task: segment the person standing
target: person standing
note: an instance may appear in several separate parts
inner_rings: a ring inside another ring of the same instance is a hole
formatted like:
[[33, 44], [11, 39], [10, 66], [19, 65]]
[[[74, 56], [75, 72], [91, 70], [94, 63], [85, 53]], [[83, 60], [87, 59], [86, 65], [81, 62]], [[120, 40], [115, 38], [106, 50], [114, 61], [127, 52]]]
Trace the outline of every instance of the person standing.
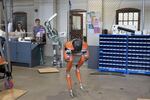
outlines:
[[23, 38], [24, 36], [25, 38], [25, 29], [24, 29], [22, 24], [21, 23], [17, 23], [16, 29], [15, 30], [15, 34], [18, 36]]
[[40, 41], [41, 42], [45, 42], [46, 38], [45, 35], [46, 31], [44, 27], [44, 25], [43, 27], [40, 23], [40, 19], [36, 18], [38, 19], [35, 19], [35, 26], [33, 28], [33, 33], [35, 40], [39, 42]]
[[40, 24], [40, 19], [36, 18], [38, 19], [35, 19], [35, 26], [33, 28], [33, 33], [35, 41], [39, 43], [40, 45], [40, 51], [41, 59], [40, 63], [43, 64], [44, 64], [44, 46], [46, 42], [46, 29], [44, 28], [45, 27]]

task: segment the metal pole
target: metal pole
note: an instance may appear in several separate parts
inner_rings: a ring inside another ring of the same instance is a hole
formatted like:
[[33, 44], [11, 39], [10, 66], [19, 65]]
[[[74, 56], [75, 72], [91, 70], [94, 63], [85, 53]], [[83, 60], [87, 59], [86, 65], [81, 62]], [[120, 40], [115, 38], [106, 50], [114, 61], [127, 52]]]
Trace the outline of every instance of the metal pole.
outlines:
[[142, 0], [142, 36], [144, 31], [145, 18], [145, 0]]
[[104, 28], [104, 0], [102, 0], [102, 31]]
[[12, 16], [13, 10], [13, 6], [12, 8], [13, 4], [12, 5], [13, 1], [14, 0], [4, 0], [6, 1], [6, 5], [7, 15], [8, 21], [12, 23], [13, 19]]
[[8, 17], [7, 13], [8, 15], [7, 10], [7, 1], [9, 0], [3, 0], [4, 6], [4, 12], [5, 22], [5, 26], [6, 38], [5, 36], [6, 40], [6, 44], [7, 52], [6, 50], [7, 55], [7, 59], [8, 65], [9, 66], [8, 69], [9, 71], [13, 71], [11, 69], [10, 54], [9, 45], [9, 41], [8, 28]]
[[67, 36], [67, 40], [71, 39], [70, 38], [70, 15], [71, 5], [71, 1], [69, 0], [68, 1], [67, 5], [68, 3], [68, 20], [67, 18], [68, 22], [67, 27], [68, 27], [68, 31], [67, 34], [68, 32]]

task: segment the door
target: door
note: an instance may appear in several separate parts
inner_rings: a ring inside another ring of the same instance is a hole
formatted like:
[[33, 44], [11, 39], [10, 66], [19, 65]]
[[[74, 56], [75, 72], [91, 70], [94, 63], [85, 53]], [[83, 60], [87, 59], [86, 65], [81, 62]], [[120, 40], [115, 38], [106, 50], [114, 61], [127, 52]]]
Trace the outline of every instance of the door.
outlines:
[[70, 37], [72, 39], [76, 38], [80, 38], [83, 39], [83, 14], [71, 14], [71, 24]]
[[13, 14], [13, 28], [15, 32], [16, 28], [16, 27], [18, 23], [21, 23], [22, 24], [24, 29], [25, 29], [26, 32], [27, 30], [27, 13], [23, 12], [16, 12], [14, 13]]

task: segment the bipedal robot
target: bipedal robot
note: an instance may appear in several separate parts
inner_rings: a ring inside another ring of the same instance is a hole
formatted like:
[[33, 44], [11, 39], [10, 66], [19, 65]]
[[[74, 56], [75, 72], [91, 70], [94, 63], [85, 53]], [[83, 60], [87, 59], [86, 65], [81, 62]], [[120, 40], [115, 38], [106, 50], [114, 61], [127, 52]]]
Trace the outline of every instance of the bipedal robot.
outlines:
[[80, 59], [75, 67], [76, 67], [76, 71], [75, 71], [77, 79], [78, 79], [81, 91], [82, 90], [84, 90], [82, 83], [80, 72], [80, 68], [87, 59], [88, 61], [89, 55], [88, 46], [86, 42], [85, 42], [80, 39], [73, 39], [73, 40], [66, 42], [64, 46], [64, 58], [67, 63], [66, 74], [66, 78], [69, 92], [71, 97], [74, 97], [74, 94], [72, 90], [72, 82], [70, 74], [70, 71], [73, 65], [72, 66], [73, 62], [73, 61], [76, 56], [80, 56]]
[[62, 62], [61, 57], [62, 59], [61, 55], [62, 43], [61, 43], [59, 35], [56, 29], [52, 28], [51, 23], [51, 21], [57, 16], [56, 12], [53, 16], [48, 19], [45, 23], [45, 25], [48, 31], [47, 35], [50, 40], [52, 41], [53, 51], [53, 63], [52, 61], [53, 66], [57, 66], [62, 67]]

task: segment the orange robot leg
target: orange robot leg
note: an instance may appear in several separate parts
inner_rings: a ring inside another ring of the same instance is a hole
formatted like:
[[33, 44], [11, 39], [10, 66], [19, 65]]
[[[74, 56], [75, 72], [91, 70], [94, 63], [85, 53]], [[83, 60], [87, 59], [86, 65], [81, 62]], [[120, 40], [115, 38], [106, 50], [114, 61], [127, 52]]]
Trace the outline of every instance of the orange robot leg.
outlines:
[[81, 90], [82, 89], [83, 89], [81, 77], [80, 70], [79, 69], [83, 64], [85, 60], [85, 57], [82, 55], [77, 65], [76, 66], [76, 76], [79, 82]]
[[73, 96], [72, 91], [72, 81], [70, 73], [70, 71], [72, 67], [73, 60], [73, 56], [71, 56], [69, 61], [67, 63], [66, 75], [67, 85], [71, 96], [72, 94]]

